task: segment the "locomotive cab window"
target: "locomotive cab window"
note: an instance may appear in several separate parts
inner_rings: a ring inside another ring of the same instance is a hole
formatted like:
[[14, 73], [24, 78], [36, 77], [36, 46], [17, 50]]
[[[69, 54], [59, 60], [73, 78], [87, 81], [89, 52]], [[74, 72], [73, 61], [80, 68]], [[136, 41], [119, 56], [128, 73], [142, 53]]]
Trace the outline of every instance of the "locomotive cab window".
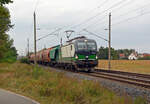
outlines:
[[78, 50], [89, 50], [96, 51], [97, 47], [95, 42], [91, 42], [87, 41], [88, 42], [80, 42], [76, 43], [78, 44], [77, 47], [78, 45]]
[[96, 44], [93, 42], [87, 42], [87, 46], [88, 50], [96, 50]]
[[78, 42], [78, 50], [82, 50], [87, 49], [86, 43], [84, 42]]

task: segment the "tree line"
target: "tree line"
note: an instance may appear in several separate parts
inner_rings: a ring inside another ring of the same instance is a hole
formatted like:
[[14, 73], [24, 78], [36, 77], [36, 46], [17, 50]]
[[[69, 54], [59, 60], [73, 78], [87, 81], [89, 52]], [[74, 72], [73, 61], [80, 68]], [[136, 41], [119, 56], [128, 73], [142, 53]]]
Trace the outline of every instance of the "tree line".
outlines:
[[[113, 60], [124, 59], [128, 59], [128, 57], [131, 53], [136, 52], [134, 49], [120, 49], [116, 50], [113, 48], [111, 48], [111, 59]], [[101, 59], [108, 59], [108, 54], [109, 48], [108, 47], [104, 48], [106, 47], [100, 47], [98, 51], [98, 58]], [[118, 55], [122, 54], [125, 56], [121, 58], [120, 57], [120, 56]]]
[[6, 4], [12, 3], [14, 1], [8, 0], [0, 0], [0, 62], [12, 62], [16, 60], [17, 56], [17, 51], [15, 47], [13, 45], [14, 40], [12, 39], [10, 39], [10, 37], [8, 33], [8, 32], [12, 27], [13, 29], [13, 24], [12, 26], [10, 18], [10, 13], [8, 9], [5, 5]]

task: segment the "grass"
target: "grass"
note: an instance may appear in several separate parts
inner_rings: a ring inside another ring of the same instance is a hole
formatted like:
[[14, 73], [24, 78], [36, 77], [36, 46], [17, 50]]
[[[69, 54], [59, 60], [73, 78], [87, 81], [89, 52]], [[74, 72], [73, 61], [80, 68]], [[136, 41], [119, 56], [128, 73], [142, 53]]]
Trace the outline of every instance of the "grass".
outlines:
[[9, 57], [11, 58], [6, 58], [0, 59], [0, 63], [5, 63], [3, 62], [12, 63], [16, 62], [16, 59], [18, 58], [14, 57]]
[[[141, 73], [146, 74], [150, 74], [150, 60], [112, 60], [111, 63], [112, 68], [110, 69], [115, 70], [123, 71], [132, 72]], [[108, 61], [106, 60], [99, 60], [98, 68], [107, 69], [108, 69]]]
[[137, 98], [133, 101], [130, 97], [124, 96], [123, 97], [117, 96], [112, 92], [105, 88], [101, 87], [99, 83], [90, 81], [73, 79], [73, 78], [66, 77], [64, 73], [59, 73], [47, 70], [42, 70], [44, 69], [37, 67], [36, 69], [32, 66], [24, 64], [19, 63], [9, 64], [5, 63], [1, 63], [0, 66], [0, 88], [1, 88], [15, 92], [31, 98], [36, 100], [42, 104], [127, 104], [125, 103], [132, 104], [146, 104], [144, 100], [140, 98]]

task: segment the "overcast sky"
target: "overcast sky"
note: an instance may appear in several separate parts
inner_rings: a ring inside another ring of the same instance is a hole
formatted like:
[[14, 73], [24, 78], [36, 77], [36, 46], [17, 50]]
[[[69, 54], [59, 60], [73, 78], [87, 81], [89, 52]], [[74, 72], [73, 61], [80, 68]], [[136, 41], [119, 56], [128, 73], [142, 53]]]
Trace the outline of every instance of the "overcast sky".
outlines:
[[139, 52], [144, 52], [150, 53], [150, 19], [149, 21], [150, 15], [150, 0], [38, 0], [14, 0], [14, 4], [9, 4], [8, 7], [11, 13], [12, 24], [14, 24], [14, 28], [9, 32], [12, 39], [14, 39], [14, 44], [18, 50], [19, 54], [25, 53], [27, 46], [27, 38], [30, 38], [30, 51], [33, 51], [33, 13], [35, 9], [37, 16], [37, 28], [40, 28], [40, 30], [37, 30], [37, 38], [44, 36], [54, 31], [59, 28], [64, 28], [60, 31], [56, 32], [57, 36], [50, 36], [42, 40], [37, 42], [38, 51], [39, 50], [45, 47], [49, 48], [50, 47], [60, 44], [60, 38], [62, 37], [64, 43], [66, 40], [66, 36], [64, 32], [66, 30], [75, 30], [75, 33], [72, 34], [71, 38], [75, 37], [80, 36], [79, 34], [87, 36], [89, 38], [97, 40], [98, 47], [103, 46], [108, 46], [107, 42], [89, 34], [81, 30], [85, 28], [89, 31], [108, 39], [108, 31], [104, 30], [104, 29], [108, 28], [108, 20], [109, 12], [112, 12], [112, 47], [117, 48], [115, 49], [130, 48], [135, 49]]

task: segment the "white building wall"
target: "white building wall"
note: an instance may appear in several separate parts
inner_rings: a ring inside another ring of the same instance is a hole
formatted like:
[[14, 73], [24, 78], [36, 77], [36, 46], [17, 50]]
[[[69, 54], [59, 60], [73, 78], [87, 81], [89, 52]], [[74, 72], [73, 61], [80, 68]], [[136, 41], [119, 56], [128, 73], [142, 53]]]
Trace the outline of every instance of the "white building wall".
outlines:
[[138, 58], [133, 54], [132, 54], [127, 58], [130, 60], [137, 60]]

